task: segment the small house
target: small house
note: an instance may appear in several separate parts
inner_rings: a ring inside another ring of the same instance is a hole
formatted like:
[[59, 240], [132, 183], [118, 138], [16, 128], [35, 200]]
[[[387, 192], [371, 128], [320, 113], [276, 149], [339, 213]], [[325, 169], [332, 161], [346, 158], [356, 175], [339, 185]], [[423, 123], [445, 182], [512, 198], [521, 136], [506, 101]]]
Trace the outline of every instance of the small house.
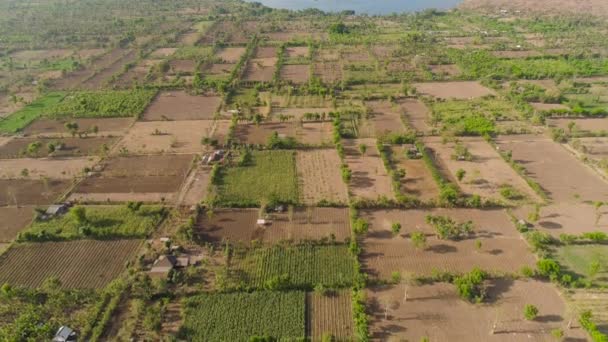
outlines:
[[55, 336], [52, 341], [55, 342], [59, 342], [76, 341], [77, 339], [77, 335], [75, 331], [70, 328], [65, 326], [61, 326], [56, 333]]
[[67, 204], [63, 203], [64, 204], [53, 205], [49, 206], [45, 212], [45, 216], [52, 217], [62, 215], [68, 212], [69, 207]]
[[190, 265], [190, 261], [189, 257], [178, 257], [171, 255], [163, 255], [158, 258], [154, 263], [149, 273], [155, 276], [162, 276], [167, 277], [170, 271], [176, 268], [182, 268], [186, 267]]

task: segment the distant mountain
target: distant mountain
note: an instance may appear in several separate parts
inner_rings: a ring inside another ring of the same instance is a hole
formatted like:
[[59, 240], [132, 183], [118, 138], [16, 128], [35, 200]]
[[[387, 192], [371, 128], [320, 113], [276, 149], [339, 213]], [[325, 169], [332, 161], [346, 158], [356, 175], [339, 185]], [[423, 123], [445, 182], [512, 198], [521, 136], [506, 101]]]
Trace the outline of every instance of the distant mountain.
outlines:
[[499, 10], [503, 9], [512, 10], [519, 10], [527, 12], [551, 13], [558, 14], [590, 14], [598, 16], [604, 16], [608, 17], [608, 0], [464, 0], [459, 7], [465, 9], [488, 10]]

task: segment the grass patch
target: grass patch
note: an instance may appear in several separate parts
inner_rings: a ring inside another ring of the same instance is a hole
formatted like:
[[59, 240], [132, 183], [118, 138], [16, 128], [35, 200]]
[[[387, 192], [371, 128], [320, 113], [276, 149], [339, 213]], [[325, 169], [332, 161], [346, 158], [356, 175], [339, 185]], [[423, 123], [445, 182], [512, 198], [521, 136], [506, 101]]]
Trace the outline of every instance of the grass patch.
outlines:
[[220, 205], [245, 207], [250, 206], [258, 206], [264, 203], [280, 202], [281, 203], [298, 203], [298, 191], [295, 158], [295, 151], [253, 151], [251, 162], [245, 166], [230, 167], [223, 169], [220, 176], [218, 190]]
[[608, 245], [595, 245], [585, 244], [583, 245], [569, 245], [561, 247], [556, 251], [556, 257], [560, 264], [564, 266], [568, 270], [580, 276], [593, 281], [601, 285], [608, 285], [608, 253]]
[[49, 111], [48, 116], [55, 118], [69, 117], [92, 118], [115, 117], [128, 117], [139, 116], [145, 109], [156, 94], [156, 90], [127, 90], [123, 91], [103, 91], [81, 92], [74, 93], [67, 96]]
[[253, 293], [210, 294], [203, 294], [188, 298], [183, 303], [185, 320], [180, 330], [179, 337], [186, 340], [203, 341], [250, 341], [253, 336], [263, 336], [283, 341], [303, 339], [305, 335], [305, 292], [255, 292]]
[[21, 130], [27, 126], [32, 122], [49, 111], [49, 109], [59, 103], [65, 95], [65, 93], [59, 92], [54, 92], [43, 95], [22, 109], [5, 118], [0, 121], [0, 133], [15, 133]]
[[234, 264], [233, 272], [234, 280], [239, 285], [261, 289], [275, 290], [280, 289], [311, 289], [320, 284], [329, 287], [346, 287], [353, 284], [356, 272], [354, 259], [345, 245], [316, 246], [308, 245], [300, 246], [279, 246], [249, 250], [237, 250], [232, 260]]
[[188, 47], [181, 47], [172, 55], [171, 59], [184, 59], [199, 60], [211, 56], [214, 50], [210, 47], [186, 46]]
[[[48, 220], [37, 220], [25, 231], [20, 234], [17, 240], [26, 241], [70, 240], [83, 238], [104, 239], [133, 238], [144, 238], [159, 224], [165, 214], [165, 209], [158, 206], [142, 206], [137, 209], [130, 209], [125, 206], [112, 206], [92, 207], [74, 207], [67, 214]], [[75, 208], [83, 208], [84, 212], [79, 219], [74, 213]]]

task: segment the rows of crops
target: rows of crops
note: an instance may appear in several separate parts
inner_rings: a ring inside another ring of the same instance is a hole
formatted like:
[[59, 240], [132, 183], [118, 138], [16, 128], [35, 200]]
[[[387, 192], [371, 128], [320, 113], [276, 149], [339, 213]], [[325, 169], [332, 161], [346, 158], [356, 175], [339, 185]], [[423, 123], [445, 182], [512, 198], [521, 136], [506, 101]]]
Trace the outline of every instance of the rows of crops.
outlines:
[[58, 278], [64, 288], [102, 288], [115, 278], [124, 270], [126, 262], [133, 258], [142, 240], [123, 240], [103, 241], [81, 240], [70, 242], [54, 242], [19, 244], [11, 248], [0, 257], [0, 283], [9, 283], [13, 285], [29, 287], [39, 287], [44, 280], [52, 276]]
[[185, 299], [183, 307], [185, 320], [180, 333], [190, 341], [249, 341], [252, 336], [259, 336], [272, 337], [282, 340], [293, 340], [305, 337], [305, 292], [268, 292], [219, 294], [204, 294]]
[[330, 287], [346, 287], [352, 284], [356, 273], [354, 259], [345, 245], [319, 246], [306, 245], [304, 246], [276, 246], [252, 250], [244, 254], [237, 253], [232, 260], [234, 273], [238, 276], [240, 281], [244, 281], [246, 285], [257, 288], [268, 288], [273, 286], [297, 288], [311, 288], [318, 284]]
[[127, 91], [107, 91], [85, 92], [79, 92], [66, 96], [63, 101], [52, 108], [48, 114], [51, 117], [57, 118], [66, 117], [90, 117], [94, 118], [109, 117], [131, 117], [141, 115], [147, 106], [156, 94], [156, 90], [129, 90]]

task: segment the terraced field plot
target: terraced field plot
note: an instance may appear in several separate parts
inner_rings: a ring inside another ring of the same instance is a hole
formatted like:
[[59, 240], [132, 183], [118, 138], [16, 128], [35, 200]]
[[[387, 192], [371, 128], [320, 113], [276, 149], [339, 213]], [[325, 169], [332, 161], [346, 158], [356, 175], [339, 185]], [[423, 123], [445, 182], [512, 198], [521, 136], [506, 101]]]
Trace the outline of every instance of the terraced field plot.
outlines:
[[134, 118], [105, 118], [101, 119], [87, 118], [63, 119], [54, 120], [50, 119], [42, 118], [33, 122], [23, 130], [23, 134], [27, 136], [43, 136], [47, 137], [62, 136], [66, 136], [71, 135], [69, 131], [66, 127], [66, 123], [76, 123], [80, 130], [87, 132], [92, 131], [94, 127], [97, 127], [97, 132], [96, 136], [123, 135], [134, 122]]
[[125, 240], [103, 241], [84, 240], [80, 241], [34, 243], [15, 245], [0, 257], [0, 281], [18, 286], [33, 287], [39, 287], [46, 278], [57, 277], [64, 288], [102, 288], [124, 271], [126, 262], [132, 259], [141, 243], [141, 240]]
[[[350, 190], [354, 196], [358, 198], [375, 200], [381, 197], [394, 198], [390, 177], [389, 177], [377, 150], [375, 139], [353, 139], [344, 141], [345, 157], [345, 161], [352, 172], [352, 178], [349, 184]], [[367, 145], [367, 149], [366, 153], [362, 155], [358, 149], [361, 144]]]
[[[117, 140], [117, 138], [90, 137], [86, 138], [15, 138], [0, 146], [0, 159], [20, 158], [27, 157], [44, 158], [48, 157], [57, 158], [74, 157], [100, 155], [108, 151]], [[40, 147], [31, 148], [36, 145]]]
[[172, 91], [168, 92], [161, 92], [149, 106], [144, 113], [142, 119], [148, 121], [177, 120], [204, 120], [213, 119], [222, 101], [221, 97], [213, 95], [202, 96], [200, 95], [191, 95], [184, 91]]
[[64, 193], [69, 189], [71, 182], [66, 180], [48, 179], [0, 179], [0, 202], [0, 206], [42, 205], [53, 203]]
[[321, 341], [324, 336], [330, 335], [339, 340], [347, 340], [352, 338], [354, 329], [353, 325], [351, 295], [344, 290], [324, 296], [316, 293], [307, 293], [306, 299], [307, 307], [307, 328], [308, 330], [307, 335], [314, 341]]
[[332, 135], [332, 124], [329, 122], [288, 122], [282, 123], [274, 122], [272, 123], [265, 123], [257, 125], [251, 124], [240, 124], [236, 127], [235, 136], [240, 142], [248, 144], [255, 144], [266, 145], [271, 137], [276, 131], [280, 137], [290, 137], [295, 138], [298, 143], [314, 146], [327, 145], [331, 143]]
[[84, 175], [84, 168], [90, 168], [97, 163], [99, 157], [79, 157], [75, 158], [42, 158], [36, 159], [32, 158], [4, 159], [0, 160], [0, 178], [5, 179], [28, 179], [32, 180], [47, 179], [74, 180], [73, 179]]
[[333, 203], [346, 203], [348, 200], [348, 194], [346, 186], [342, 180], [339, 168], [340, 160], [336, 151], [328, 149], [319, 150], [299, 151], [296, 154], [296, 165], [298, 176], [300, 192], [300, 201], [308, 205], [314, 205], [324, 200]]
[[412, 85], [418, 90], [418, 93], [435, 97], [441, 99], [470, 99], [495, 94], [493, 91], [483, 86], [477, 82], [435, 82], [431, 83], [416, 83]]
[[0, 242], [6, 243], [12, 241], [22, 229], [23, 229], [32, 221], [35, 216], [35, 211], [33, 207], [25, 207], [21, 206], [19, 207], [0, 207], [0, 221], [2, 224], [0, 231]]

